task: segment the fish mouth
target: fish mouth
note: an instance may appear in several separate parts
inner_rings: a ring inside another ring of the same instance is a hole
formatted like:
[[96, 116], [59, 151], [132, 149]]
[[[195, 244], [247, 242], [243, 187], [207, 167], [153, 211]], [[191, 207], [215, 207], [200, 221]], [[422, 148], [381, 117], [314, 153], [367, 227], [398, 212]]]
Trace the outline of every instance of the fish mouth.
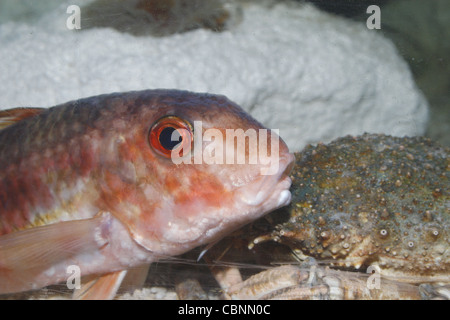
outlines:
[[262, 174], [248, 184], [242, 186], [236, 190], [235, 202], [232, 208], [226, 211], [225, 217], [222, 215], [220, 219], [216, 220], [211, 224], [211, 228], [203, 235], [201, 241], [196, 240], [198, 244], [219, 240], [232, 231], [237, 229], [242, 226], [253, 221], [270, 212], [284, 206], [288, 205], [291, 201], [291, 194], [290, 189], [292, 181], [289, 175], [294, 166], [295, 160], [295, 156], [290, 153], [284, 153], [279, 159], [278, 163], [271, 164], [272, 167], [276, 169], [275, 173], [270, 175]]
[[278, 161], [271, 164], [269, 171], [274, 172], [274, 174], [266, 175], [262, 175], [253, 181], [250, 185], [245, 187], [240, 194], [240, 200], [247, 205], [252, 207], [256, 207], [261, 214], [288, 205], [291, 200], [291, 195], [290, 188], [292, 181], [289, 175], [295, 164], [295, 156], [291, 153], [287, 153], [280, 157]]

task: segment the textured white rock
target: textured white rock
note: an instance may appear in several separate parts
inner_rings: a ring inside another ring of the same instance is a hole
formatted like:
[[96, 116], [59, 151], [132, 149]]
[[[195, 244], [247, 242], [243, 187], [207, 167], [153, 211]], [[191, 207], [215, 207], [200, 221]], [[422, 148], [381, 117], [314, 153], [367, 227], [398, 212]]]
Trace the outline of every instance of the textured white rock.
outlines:
[[391, 42], [365, 26], [323, 13], [310, 6], [288, 6], [281, 4], [269, 9], [255, 5], [244, 6], [242, 22], [225, 32], [217, 33], [206, 30], [196, 30], [163, 38], [137, 37], [108, 28], [74, 31], [66, 29], [67, 7], [72, 1], [62, 1], [37, 22], [29, 25], [22, 22], [0, 23], [0, 109], [21, 106], [50, 106], [70, 100], [103, 93], [153, 88], [175, 88], [223, 94], [239, 104], [267, 126], [280, 129], [280, 134], [293, 150], [298, 150], [306, 144], [329, 140], [347, 134], [359, 134], [365, 131], [398, 135], [412, 135], [423, 134], [427, 119], [427, 103], [415, 85], [407, 65], [399, 56]]

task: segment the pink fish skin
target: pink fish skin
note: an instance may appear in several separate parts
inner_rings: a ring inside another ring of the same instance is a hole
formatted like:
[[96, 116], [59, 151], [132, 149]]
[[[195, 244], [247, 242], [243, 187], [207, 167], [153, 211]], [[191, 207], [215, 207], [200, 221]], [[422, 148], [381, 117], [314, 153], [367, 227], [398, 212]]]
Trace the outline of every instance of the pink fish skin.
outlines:
[[[190, 134], [182, 139], [195, 145], [192, 129], [194, 121], [202, 121], [202, 130], [214, 129], [224, 133], [229, 129], [265, 129], [262, 125], [247, 114], [238, 106], [223, 96], [174, 90], [148, 90], [142, 91], [108, 94], [77, 100], [47, 109], [33, 109], [22, 114], [22, 110], [1, 111], [0, 118], [18, 114], [16, 121], [0, 131], [0, 294], [31, 290], [66, 281], [68, 266], [75, 265], [81, 269], [81, 276], [104, 279], [93, 286], [91, 298], [113, 298], [126, 271], [138, 269], [161, 258], [181, 254], [195, 247], [215, 241], [243, 225], [269, 212], [290, 202], [290, 182], [289, 174], [294, 158], [283, 141], [271, 130], [268, 134], [268, 143], [279, 138], [278, 161], [267, 165], [262, 157], [257, 164], [239, 164], [175, 163], [161, 152], [155, 144], [163, 144], [162, 140], [148, 138], [158, 124], [162, 128], [173, 123], [182, 123]], [[247, 159], [254, 150], [249, 146], [243, 151], [235, 145], [226, 145], [226, 151], [244, 152]], [[262, 169], [270, 166], [276, 168], [274, 174], [262, 175]], [[201, 147], [207, 155], [210, 142], [202, 140]]]

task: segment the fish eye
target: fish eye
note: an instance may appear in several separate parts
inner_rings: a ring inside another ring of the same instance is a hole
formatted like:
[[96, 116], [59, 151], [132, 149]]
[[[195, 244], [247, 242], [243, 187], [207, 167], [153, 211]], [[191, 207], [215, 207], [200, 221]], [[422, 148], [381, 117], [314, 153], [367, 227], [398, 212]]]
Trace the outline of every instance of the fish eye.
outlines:
[[149, 142], [154, 151], [167, 158], [171, 157], [174, 152], [177, 155], [182, 156], [191, 149], [193, 139], [192, 128], [189, 122], [175, 116], [167, 116], [158, 120], [152, 127], [149, 134]]

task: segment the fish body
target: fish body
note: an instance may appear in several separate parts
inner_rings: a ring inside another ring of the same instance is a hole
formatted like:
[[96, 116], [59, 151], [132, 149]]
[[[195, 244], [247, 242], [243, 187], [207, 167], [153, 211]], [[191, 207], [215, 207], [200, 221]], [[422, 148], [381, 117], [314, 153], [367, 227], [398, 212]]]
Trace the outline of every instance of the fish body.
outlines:
[[[201, 151], [207, 157], [212, 155], [211, 144], [219, 142], [211, 139], [198, 140], [208, 130], [225, 134], [230, 130], [266, 129], [235, 104], [222, 96], [173, 90], [147, 90], [97, 96], [70, 102], [47, 109], [17, 109], [0, 113], [0, 149], [0, 294], [35, 289], [67, 280], [69, 266], [77, 266], [85, 278], [97, 278], [85, 298], [112, 298], [127, 272], [131, 270], [145, 270], [144, 266], [161, 258], [180, 254], [200, 245], [216, 241], [231, 231], [290, 201], [290, 182], [289, 174], [294, 158], [282, 140], [272, 131], [268, 131], [267, 142], [279, 141], [277, 148], [259, 158], [257, 163], [174, 162], [171, 152], [185, 146], [186, 159], [193, 159], [195, 152]], [[256, 150], [249, 144], [243, 149], [236, 143], [214, 151], [233, 152], [238, 157], [241, 152], [247, 160]], [[179, 131], [178, 145], [170, 144], [164, 136]], [[194, 123], [201, 121], [202, 126], [194, 129]], [[268, 168], [273, 169], [270, 175], [262, 173]]]

